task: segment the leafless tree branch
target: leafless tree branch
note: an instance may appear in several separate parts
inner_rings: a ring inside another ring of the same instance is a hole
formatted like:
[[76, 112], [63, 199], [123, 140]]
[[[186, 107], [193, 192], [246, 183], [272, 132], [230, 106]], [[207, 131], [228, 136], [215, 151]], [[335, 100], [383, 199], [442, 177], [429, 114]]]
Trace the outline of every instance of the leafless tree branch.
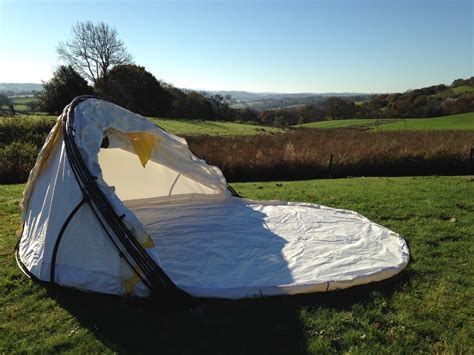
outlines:
[[79, 22], [72, 27], [72, 38], [66, 42], [59, 42], [58, 46], [56, 50], [59, 58], [74, 68], [83, 77], [94, 84], [101, 78], [107, 81], [108, 72], [113, 66], [123, 64], [131, 64], [133, 59], [122, 40], [119, 40], [117, 30], [102, 22], [95, 24], [87, 20], [86, 22]]

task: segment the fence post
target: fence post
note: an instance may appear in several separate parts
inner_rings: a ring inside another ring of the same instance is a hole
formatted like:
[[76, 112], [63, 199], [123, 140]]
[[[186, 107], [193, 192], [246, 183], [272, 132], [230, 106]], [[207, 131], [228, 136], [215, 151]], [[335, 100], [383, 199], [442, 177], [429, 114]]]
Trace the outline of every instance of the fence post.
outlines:
[[474, 148], [471, 148], [468, 162], [468, 174], [472, 174], [473, 170], [474, 151]]
[[333, 154], [331, 152], [328, 168], [328, 176], [330, 180], [332, 177], [331, 171], [332, 167], [333, 158]]

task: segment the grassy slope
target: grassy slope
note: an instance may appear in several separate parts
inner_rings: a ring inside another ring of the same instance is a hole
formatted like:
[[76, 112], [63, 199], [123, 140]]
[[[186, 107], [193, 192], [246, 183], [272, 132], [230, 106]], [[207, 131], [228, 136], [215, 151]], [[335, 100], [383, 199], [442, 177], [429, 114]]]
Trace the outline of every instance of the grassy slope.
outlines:
[[446, 98], [455, 98], [461, 95], [461, 94], [470, 93], [474, 93], [474, 87], [467, 85], [464, 85], [453, 88], [450, 88], [444, 91], [434, 95], [432, 95], [433, 97]]
[[204, 121], [196, 121], [172, 119], [159, 119], [153, 118], [150, 120], [164, 129], [176, 135], [214, 135], [221, 136], [244, 135], [251, 135], [265, 133], [272, 133], [281, 132], [282, 130], [277, 128], [248, 124], [228, 122]]
[[309, 123], [297, 126], [298, 127], [313, 128], [371, 128], [379, 130], [385, 130], [389, 131], [398, 130], [474, 130], [474, 113], [466, 113], [463, 114], [433, 118], [393, 119], [356, 119], [340, 120], [316, 122]]
[[376, 120], [378, 119], [346, 119], [344, 120], [335, 120], [315, 122], [307, 123], [295, 126], [297, 127], [308, 128], [347, 128], [368, 127], [372, 127], [378, 124], [382, 124], [386, 121], [382, 119]]
[[342, 208], [354, 209], [373, 220], [401, 233], [408, 241], [412, 256], [409, 268], [396, 277], [380, 283], [324, 294], [238, 301], [200, 301], [195, 310], [171, 313], [132, 301], [62, 289], [51, 291], [26, 279], [17, 268], [12, 253], [19, 221], [17, 206], [23, 185], [0, 186], [0, 352], [23, 351], [63, 351], [86, 352], [121, 351], [158, 351], [162, 353], [230, 352], [235, 353], [315, 353], [336, 351], [362, 353], [473, 352], [474, 287], [473, 282], [474, 258], [474, 177], [424, 177], [420, 178], [370, 178], [273, 183], [241, 183], [232, 185], [246, 197], [268, 199], [283, 199], [314, 202]]
[[[229, 122], [203, 121], [191, 120], [169, 119], [163, 119], [151, 118], [150, 120], [171, 133], [178, 135], [210, 135], [223, 136], [244, 135], [248, 135], [283, 132], [283, 130], [278, 128], [249, 124]], [[53, 125], [57, 117], [49, 115], [19, 115], [14, 118], [20, 120], [36, 120], [40, 119], [45, 120], [51, 120], [51, 125]], [[0, 124], [2, 119], [0, 118]]]
[[[408, 119], [358, 119], [338, 120], [315, 122], [294, 126], [296, 128], [300, 127], [307, 128], [365, 128], [390, 131], [399, 130], [474, 130], [474, 113], [466, 113], [457, 115], [434, 118]], [[163, 119], [151, 118], [151, 121], [157, 124], [164, 129], [174, 134], [181, 135], [206, 135], [227, 136], [248, 135], [283, 132], [283, 130], [278, 128], [251, 124], [228, 122], [202, 121], [171, 119]], [[56, 117], [45, 115], [33, 115], [23, 116], [19, 115], [18, 118], [37, 119], [51, 119], [52, 125]]]
[[474, 113], [466, 113], [462, 114], [436, 118], [422, 119], [407, 119], [389, 123], [376, 127], [376, 129], [381, 130], [456, 130], [474, 130]]

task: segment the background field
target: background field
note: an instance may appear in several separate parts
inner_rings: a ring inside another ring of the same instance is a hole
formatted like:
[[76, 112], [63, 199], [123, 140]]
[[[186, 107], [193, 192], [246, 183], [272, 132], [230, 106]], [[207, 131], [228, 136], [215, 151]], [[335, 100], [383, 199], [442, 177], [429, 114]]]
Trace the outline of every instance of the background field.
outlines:
[[[200, 135], [225, 136], [236, 136], [262, 134], [284, 132], [284, 130], [279, 128], [252, 124], [228, 122], [211, 121], [185, 120], [158, 118], [150, 118], [151, 121], [172, 134], [189, 136]], [[36, 114], [37, 115], [18, 115], [14, 117], [0, 117], [0, 140], [1, 144], [12, 141], [17, 138], [18, 134], [3, 133], [10, 125], [12, 130], [16, 127], [31, 134], [36, 132], [38, 122], [42, 122], [52, 128], [57, 118], [57, 116]]]
[[[456, 175], [473, 173], [474, 161], [470, 160], [470, 152], [474, 145], [474, 130], [454, 131], [445, 127], [468, 127], [469, 123], [462, 126], [462, 122], [474, 122], [474, 113], [430, 120], [430, 125], [423, 120], [412, 120], [406, 125], [419, 126], [419, 130], [403, 130], [397, 129], [410, 120], [387, 123], [373, 130], [344, 128], [320, 129], [281, 129], [263, 126], [225, 122], [151, 119], [169, 132], [186, 137], [191, 149], [200, 157], [222, 169], [229, 181], [256, 181], [277, 179], [292, 180], [315, 178], [358, 176]], [[36, 159], [37, 154], [56, 119], [52, 116], [36, 116], [0, 117], [0, 183], [16, 183], [25, 182]], [[367, 124], [365, 120], [350, 120], [352, 124]], [[329, 170], [330, 155], [334, 155], [330, 172]], [[344, 124], [348, 121], [327, 121], [333, 123]], [[394, 128], [390, 130], [378, 130], [385, 126]], [[435, 126], [440, 129], [426, 129]]]
[[99, 352], [109, 351], [130, 352], [151, 351], [163, 353], [308, 353], [348, 352], [359, 353], [404, 353], [425, 352], [448, 353], [472, 353], [474, 349], [474, 306], [473, 254], [474, 222], [474, 176], [459, 177], [393, 178], [364, 178], [337, 180], [318, 180], [294, 182], [242, 183], [232, 185], [243, 195], [250, 198], [283, 199], [311, 202], [355, 210], [403, 235], [409, 243], [412, 259], [408, 268], [398, 276], [383, 282], [325, 294], [236, 301], [199, 300], [195, 309], [172, 312], [141, 302], [106, 296], [93, 295], [66, 289], [49, 289], [33, 283], [21, 274], [14, 260], [15, 231], [20, 226], [18, 205], [23, 185], [0, 185], [0, 352], [42, 351]]
[[32, 107], [31, 105], [36, 108], [38, 105], [38, 99], [34, 97], [15, 97], [11, 99], [11, 101], [14, 107], [15, 111], [20, 112], [26, 112], [31, 111]]
[[[188, 143], [192, 150], [210, 164], [217, 166], [222, 170], [229, 181], [293, 180], [315, 178], [359, 176], [455, 175], [467, 174], [474, 169], [474, 161], [469, 162], [470, 151], [474, 146], [474, 131], [415, 131], [369, 132], [350, 129], [308, 129], [278, 134], [247, 137], [188, 137]], [[331, 170], [328, 168], [332, 154]]]
[[302, 128], [347, 128], [370, 129], [385, 131], [414, 130], [474, 130], [474, 113], [467, 113], [463, 114], [432, 118], [421, 118], [399, 119], [355, 119], [341, 120], [325, 121], [308, 123], [296, 126]]
[[278, 128], [251, 124], [229, 122], [207, 121], [175, 120], [177, 119], [163, 119], [151, 118], [151, 121], [167, 131], [177, 135], [184, 135], [188, 136], [201, 135], [224, 136], [243, 136], [259, 134], [283, 132], [283, 130]]

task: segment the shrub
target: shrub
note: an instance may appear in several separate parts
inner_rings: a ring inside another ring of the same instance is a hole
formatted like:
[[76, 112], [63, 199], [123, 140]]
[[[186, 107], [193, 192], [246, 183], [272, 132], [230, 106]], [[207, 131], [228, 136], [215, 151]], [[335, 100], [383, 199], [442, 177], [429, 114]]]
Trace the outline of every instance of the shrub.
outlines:
[[40, 109], [48, 113], [59, 114], [67, 104], [68, 104], [77, 96], [89, 94], [93, 94], [93, 90], [81, 76], [70, 66], [60, 66], [51, 80], [43, 84], [44, 89], [39, 96], [39, 103]]
[[38, 116], [34, 117], [22, 116], [17, 117], [10, 117], [0, 118], [0, 148], [9, 145], [14, 142], [29, 143], [38, 147], [42, 146], [48, 134], [51, 130], [55, 123], [55, 118]]
[[48, 134], [51, 130], [56, 120], [51, 117], [20, 117], [0, 118], [0, 183], [15, 183], [24, 182], [27, 180], [29, 172], [35, 163], [37, 155], [43, 144]]
[[97, 82], [96, 89], [99, 95], [108, 100], [139, 114], [147, 116], [159, 116], [166, 115], [170, 111], [172, 99], [171, 94], [162, 87], [160, 83], [150, 72], [146, 71], [144, 67], [128, 64], [130, 65], [117, 65], [108, 73], [107, 80], [103, 78]]
[[11, 183], [24, 182], [28, 179], [29, 172], [35, 163], [38, 152], [38, 148], [36, 145], [29, 143], [23, 143], [15, 142], [0, 149], [0, 183]]

